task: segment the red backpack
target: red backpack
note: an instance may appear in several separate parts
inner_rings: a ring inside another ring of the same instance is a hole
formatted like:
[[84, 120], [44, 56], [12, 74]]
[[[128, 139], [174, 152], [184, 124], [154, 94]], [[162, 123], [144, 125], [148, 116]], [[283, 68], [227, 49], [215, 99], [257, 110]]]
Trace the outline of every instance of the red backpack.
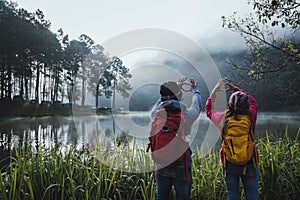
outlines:
[[147, 152], [151, 149], [152, 154], [152, 158], [154, 162], [159, 164], [163, 166], [163, 167], [168, 166], [176, 161], [180, 160], [184, 160], [187, 153], [186, 154], [189, 144], [182, 139], [185, 137], [184, 129], [184, 125], [185, 121], [184, 116], [182, 112], [172, 113], [174, 112], [168, 112], [162, 107], [154, 116], [149, 135], [149, 142]]

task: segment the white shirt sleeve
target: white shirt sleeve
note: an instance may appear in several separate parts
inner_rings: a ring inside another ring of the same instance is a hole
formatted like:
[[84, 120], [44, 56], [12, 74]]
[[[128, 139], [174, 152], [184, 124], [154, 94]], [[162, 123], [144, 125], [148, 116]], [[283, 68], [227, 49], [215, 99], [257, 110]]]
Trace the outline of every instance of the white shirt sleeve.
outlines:
[[201, 101], [201, 97], [200, 93], [198, 89], [193, 89], [193, 97], [191, 105], [186, 111], [185, 114], [189, 119], [190, 117], [190, 120], [196, 120], [196, 118], [200, 115], [201, 107], [202, 109]]

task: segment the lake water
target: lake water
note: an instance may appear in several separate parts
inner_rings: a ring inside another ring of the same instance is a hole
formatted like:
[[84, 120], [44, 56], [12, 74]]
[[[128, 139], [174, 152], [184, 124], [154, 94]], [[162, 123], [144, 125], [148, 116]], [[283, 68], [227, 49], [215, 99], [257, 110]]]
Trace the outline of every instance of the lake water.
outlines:
[[[21, 118], [23, 117], [0, 119], [0, 147], [5, 149], [10, 148], [28, 141], [35, 146], [40, 146], [61, 148], [73, 146], [78, 149], [88, 146], [92, 146], [96, 143], [100, 143], [104, 145], [129, 142], [138, 144], [140, 148], [145, 149], [148, 143], [148, 134], [149, 126], [151, 121], [148, 112], [135, 112], [137, 113], [123, 114], [110, 116], [108, 115], [74, 116], [64, 117], [57, 117]], [[300, 124], [300, 113], [259, 113], [257, 123], [256, 136], [264, 137], [267, 131], [271, 136], [277, 133], [284, 133], [287, 128], [290, 136], [295, 136], [299, 130]], [[192, 133], [191, 144], [192, 148], [197, 147], [205, 146], [212, 147], [218, 142], [219, 138], [218, 133], [215, 128], [206, 117], [204, 113], [201, 113], [200, 117], [194, 124]]]

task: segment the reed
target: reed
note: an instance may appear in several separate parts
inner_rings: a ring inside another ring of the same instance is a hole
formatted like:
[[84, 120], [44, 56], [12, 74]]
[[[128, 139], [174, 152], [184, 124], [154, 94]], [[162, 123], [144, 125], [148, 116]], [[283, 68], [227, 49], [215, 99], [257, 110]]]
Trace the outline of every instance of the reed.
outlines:
[[275, 134], [275, 136], [266, 132], [266, 137], [259, 139], [260, 165], [260, 195], [262, 199], [300, 199], [300, 144], [299, 140], [300, 128], [294, 139], [289, 138], [288, 130], [283, 134]]
[[[144, 153], [144, 149], [139, 148], [135, 141], [125, 147], [113, 148], [99, 145], [95, 147], [93, 151], [89, 148], [85, 148], [81, 150], [77, 150], [71, 147], [63, 151], [55, 148], [35, 147], [28, 144], [11, 150], [17, 156], [11, 156], [9, 165], [1, 169], [0, 182], [0, 199], [102, 199], [142, 199], [151, 200], [155, 199], [155, 188], [152, 175], [149, 169], [153, 168], [150, 155]], [[260, 172], [259, 193], [260, 199], [300, 199], [300, 153], [299, 132], [295, 138], [290, 138], [287, 130], [284, 134], [272, 134], [266, 133], [266, 137], [257, 139], [260, 155], [260, 161], [259, 166]], [[218, 150], [213, 150], [208, 154], [204, 156], [199, 149], [195, 149], [193, 154], [192, 165], [193, 176], [192, 199], [226, 199], [225, 186], [222, 176], [222, 168], [219, 162]], [[137, 169], [146, 172], [140, 173], [132, 173]]]

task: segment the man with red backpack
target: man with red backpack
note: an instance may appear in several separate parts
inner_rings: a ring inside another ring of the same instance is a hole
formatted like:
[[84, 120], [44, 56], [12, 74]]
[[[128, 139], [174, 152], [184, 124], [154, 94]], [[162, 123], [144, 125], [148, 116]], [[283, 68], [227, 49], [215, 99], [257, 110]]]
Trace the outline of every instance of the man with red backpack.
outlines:
[[[169, 198], [172, 187], [174, 185], [177, 200], [186, 200], [190, 199], [192, 181], [191, 166], [191, 150], [188, 142], [192, 124], [199, 116], [201, 108], [201, 98], [199, 90], [197, 88], [197, 83], [191, 78], [189, 83], [184, 83], [188, 78], [181, 78], [177, 83], [172, 81], [165, 82], [160, 87], [160, 93], [161, 97], [154, 106], [151, 111], [152, 122], [151, 127], [149, 141], [149, 147], [152, 153], [152, 157], [155, 163], [156, 167], [154, 174], [156, 185], [156, 200], [168, 200]], [[179, 101], [182, 99], [182, 91], [188, 91], [193, 92], [193, 99], [190, 107], [188, 108], [184, 104]], [[188, 85], [189, 89], [184, 89], [184, 85]]]

